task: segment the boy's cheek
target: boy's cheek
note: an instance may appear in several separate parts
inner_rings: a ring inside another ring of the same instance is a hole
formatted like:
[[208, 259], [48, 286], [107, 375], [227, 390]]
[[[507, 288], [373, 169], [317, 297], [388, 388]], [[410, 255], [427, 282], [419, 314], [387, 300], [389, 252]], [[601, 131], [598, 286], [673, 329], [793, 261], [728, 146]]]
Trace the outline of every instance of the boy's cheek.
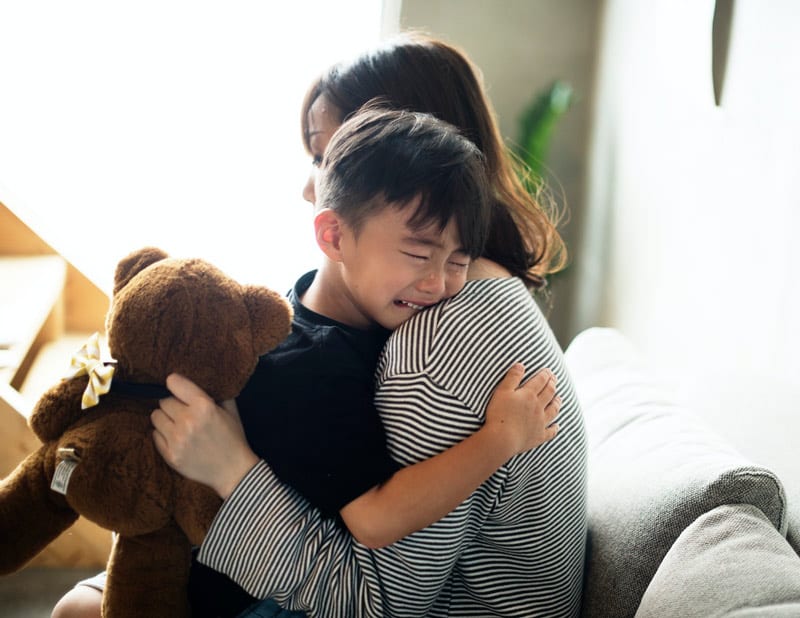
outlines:
[[455, 276], [452, 278], [452, 282], [449, 278], [445, 291], [445, 298], [449, 298], [455, 295], [461, 291], [466, 283], [467, 279], [466, 269], [462, 275]]

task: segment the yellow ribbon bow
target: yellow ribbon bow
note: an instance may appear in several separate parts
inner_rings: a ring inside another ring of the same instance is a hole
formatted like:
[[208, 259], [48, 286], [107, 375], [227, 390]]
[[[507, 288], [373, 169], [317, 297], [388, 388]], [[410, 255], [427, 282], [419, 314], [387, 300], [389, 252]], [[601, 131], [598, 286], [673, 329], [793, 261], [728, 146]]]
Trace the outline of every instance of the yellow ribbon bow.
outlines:
[[99, 334], [95, 332], [71, 358], [70, 367], [71, 373], [65, 377], [70, 378], [85, 375], [89, 375], [89, 381], [82, 397], [82, 409], [86, 409], [98, 404], [100, 396], [109, 392], [114, 370], [113, 366], [105, 365], [100, 358]]

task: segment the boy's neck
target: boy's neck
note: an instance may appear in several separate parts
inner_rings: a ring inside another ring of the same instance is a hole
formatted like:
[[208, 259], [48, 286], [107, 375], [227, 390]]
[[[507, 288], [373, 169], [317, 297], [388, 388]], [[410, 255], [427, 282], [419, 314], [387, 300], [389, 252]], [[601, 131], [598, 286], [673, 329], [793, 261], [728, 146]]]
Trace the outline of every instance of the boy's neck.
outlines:
[[336, 265], [326, 260], [318, 270], [312, 282], [300, 299], [301, 303], [310, 310], [323, 316], [354, 328], [367, 329], [375, 325], [365, 317], [361, 320], [354, 319], [355, 313], [350, 302], [350, 296]]

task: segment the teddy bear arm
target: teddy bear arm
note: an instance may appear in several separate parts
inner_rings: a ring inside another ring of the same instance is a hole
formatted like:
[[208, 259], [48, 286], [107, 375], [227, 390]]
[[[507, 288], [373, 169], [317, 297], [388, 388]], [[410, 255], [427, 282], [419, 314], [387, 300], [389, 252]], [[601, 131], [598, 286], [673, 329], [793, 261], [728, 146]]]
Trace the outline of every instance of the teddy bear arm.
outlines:
[[199, 483], [180, 477], [176, 483], [176, 503], [174, 515], [176, 521], [193, 545], [200, 545], [204, 539], [212, 523], [215, 516], [222, 504], [222, 501], [213, 490]]
[[48, 445], [43, 445], [20, 463], [11, 474], [0, 482], [0, 574], [10, 573], [20, 568], [39, 553], [61, 533], [72, 525], [78, 516], [60, 495], [50, 489], [50, 475], [48, 471]]
[[81, 376], [75, 378], [63, 380], [45, 392], [36, 403], [29, 422], [31, 428], [40, 440], [44, 442], [57, 439], [68, 428], [85, 415], [86, 411], [81, 409], [81, 402], [83, 393], [88, 383], [88, 376]]
[[103, 605], [102, 614], [104, 618], [184, 618], [189, 616], [188, 583], [191, 560], [191, 547], [185, 535], [174, 523], [162, 529], [145, 535], [132, 537], [120, 535], [116, 537], [108, 563], [106, 587], [103, 594]]

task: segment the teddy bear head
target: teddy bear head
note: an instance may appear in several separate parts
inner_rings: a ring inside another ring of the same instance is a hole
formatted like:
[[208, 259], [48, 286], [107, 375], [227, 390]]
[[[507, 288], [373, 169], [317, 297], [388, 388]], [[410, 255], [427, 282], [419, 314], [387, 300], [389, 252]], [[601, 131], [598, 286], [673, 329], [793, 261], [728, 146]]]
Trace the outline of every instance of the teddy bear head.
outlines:
[[291, 328], [292, 309], [284, 297], [265, 287], [240, 284], [205, 260], [172, 258], [158, 248], [145, 248], [127, 255], [117, 266], [110, 308], [106, 317], [106, 328], [109, 350], [117, 365], [115, 378], [137, 383], [163, 385], [169, 373], [180, 373], [199, 385], [216, 401], [233, 398], [241, 391], [255, 368], [259, 357], [285, 339]]

